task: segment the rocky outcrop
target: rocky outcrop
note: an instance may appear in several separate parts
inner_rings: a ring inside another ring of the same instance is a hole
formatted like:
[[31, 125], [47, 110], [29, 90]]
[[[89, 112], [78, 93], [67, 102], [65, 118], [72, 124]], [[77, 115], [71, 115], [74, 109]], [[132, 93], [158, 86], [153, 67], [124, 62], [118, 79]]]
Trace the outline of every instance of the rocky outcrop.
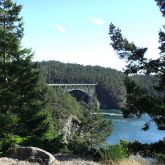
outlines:
[[56, 165], [60, 164], [58, 162], [53, 155], [46, 151], [36, 147], [27, 147], [17, 146], [15, 147], [14, 147], [10, 149], [11, 157], [17, 159], [22, 160], [26, 160], [30, 162], [36, 162], [43, 165]]
[[67, 138], [70, 138], [71, 140], [72, 136], [72, 135], [76, 134], [74, 133], [78, 131], [79, 127], [78, 125], [82, 122], [81, 121], [77, 119], [77, 117], [70, 115], [66, 120], [64, 126], [62, 130], [63, 138], [63, 142], [67, 144], [69, 139]]
[[[55, 164], [57, 163], [55, 162], [51, 165], [100, 165], [102, 164], [98, 162], [94, 162], [91, 160], [86, 160], [79, 158], [75, 157], [77, 158], [71, 157], [64, 157], [64, 159], [60, 158], [59, 160], [59, 164]], [[44, 164], [34, 162], [34, 163], [26, 161], [23, 161], [15, 159], [4, 157], [2, 158], [0, 158], [0, 165], [42, 165]]]
[[78, 156], [74, 155], [70, 155], [56, 154], [55, 157], [59, 160], [60, 164], [61, 165], [101, 165], [101, 163], [99, 162], [95, 162], [91, 159], [88, 159], [82, 158]]
[[36, 162], [33, 163], [31, 162], [21, 160], [9, 158], [7, 157], [4, 157], [0, 158], [0, 165], [42, 165]]

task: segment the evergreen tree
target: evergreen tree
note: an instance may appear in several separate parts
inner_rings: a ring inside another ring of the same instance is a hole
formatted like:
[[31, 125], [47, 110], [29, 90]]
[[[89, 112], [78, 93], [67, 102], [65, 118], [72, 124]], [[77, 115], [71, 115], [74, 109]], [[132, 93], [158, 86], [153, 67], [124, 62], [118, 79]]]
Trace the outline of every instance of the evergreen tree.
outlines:
[[48, 111], [48, 107], [47, 94], [47, 90], [45, 86], [41, 83], [39, 73], [36, 69], [36, 65], [32, 61], [32, 57], [33, 55], [29, 49], [23, 49], [21, 46], [21, 40], [23, 36], [23, 25], [22, 18], [19, 16], [22, 6], [15, 3], [10, 0], [0, 0], [0, 127], [0, 147], [3, 147], [4, 143], [10, 142], [10, 138], [16, 141], [13, 137], [17, 137], [36, 140], [40, 140], [49, 139], [53, 138], [55, 134], [54, 123], [51, 117], [51, 111]]
[[[163, 29], [159, 33], [160, 53], [160, 57], [155, 60], [149, 60], [145, 58], [145, 54], [148, 48], [138, 47], [132, 42], [130, 42], [125, 38], [123, 37], [120, 29], [115, 27], [111, 22], [109, 30], [110, 37], [112, 42], [111, 43], [112, 47], [116, 50], [120, 58], [126, 60], [127, 64], [125, 72], [126, 77], [125, 79], [125, 83], [127, 95], [127, 100], [123, 109], [124, 115], [125, 117], [136, 116], [140, 117], [142, 114], [147, 113], [151, 118], [157, 125], [158, 129], [165, 130], [165, 74], [165, 30], [164, 32], [165, 27], [163, 25]], [[154, 88], [158, 91], [157, 95], [152, 94], [143, 89], [134, 82], [135, 81], [130, 80], [130, 76], [138, 73], [149, 74], [156, 74], [159, 78], [159, 84]], [[155, 0], [160, 8], [160, 10], [165, 17], [165, 0]], [[143, 129], [146, 130], [149, 128], [149, 123], [146, 123]]]
[[163, 16], [165, 16], [165, 1], [163, 0], [155, 0], [155, 1], [159, 7], [161, 12], [162, 12]]

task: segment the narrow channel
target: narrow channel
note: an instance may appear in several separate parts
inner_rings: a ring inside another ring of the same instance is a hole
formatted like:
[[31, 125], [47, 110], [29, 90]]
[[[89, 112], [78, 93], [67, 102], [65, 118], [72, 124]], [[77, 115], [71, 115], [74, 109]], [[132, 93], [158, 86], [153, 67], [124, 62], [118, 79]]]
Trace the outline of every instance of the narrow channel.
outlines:
[[106, 142], [107, 140], [108, 144], [115, 144], [120, 142], [120, 140], [133, 141], [138, 141], [142, 143], [152, 143], [163, 139], [164, 137], [165, 139], [165, 132], [163, 131], [159, 131], [154, 123], [155, 122], [152, 122], [149, 130], [148, 131], [144, 131], [141, 129], [146, 122], [150, 120], [150, 117], [147, 115], [143, 115], [142, 118], [127, 119], [123, 118], [122, 113], [120, 110], [112, 109], [102, 109], [103, 113], [106, 118], [111, 118], [113, 127], [113, 131], [111, 135], [107, 137]]

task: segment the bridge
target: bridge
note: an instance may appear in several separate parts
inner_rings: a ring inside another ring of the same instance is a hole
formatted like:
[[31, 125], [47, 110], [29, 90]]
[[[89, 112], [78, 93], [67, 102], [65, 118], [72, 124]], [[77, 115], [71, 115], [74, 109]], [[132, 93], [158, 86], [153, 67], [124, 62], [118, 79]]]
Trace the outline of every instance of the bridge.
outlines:
[[63, 90], [63, 91], [70, 92], [76, 90], [80, 91], [84, 93], [90, 97], [94, 97], [93, 96], [95, 92], [95, 88], [97, 84], [48, 84], [48, 86], [50, 86], [54, 88], [59, 88]]

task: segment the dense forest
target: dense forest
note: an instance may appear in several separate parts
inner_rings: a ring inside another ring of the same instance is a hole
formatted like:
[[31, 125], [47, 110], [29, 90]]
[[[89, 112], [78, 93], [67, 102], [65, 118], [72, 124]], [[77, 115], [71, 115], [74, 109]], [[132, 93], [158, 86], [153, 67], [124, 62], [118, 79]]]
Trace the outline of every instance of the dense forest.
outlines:
[[[100, 103], [101, 108], [120, 108], [123, 104], [125, 100], [125, 93], [126, 95], [124, 83], [123, 85], [124, 76], [123, 72], [115, 70], [115, 69], [100, 67], [101, 66], [85, 66], [77, 64], [61, 63], [62, 62], [52, 61], [45, 61], [38, 63], [39, 68], [41, 72], [43, 78], [46, 82], [47, 83], [97, 83], [96, 90], [96, 96]], [[136, 76], [132, 77], [139, 85], [140, 86], [148, 91], [153, 93], [155, 92], [152, 85], [155, 83], [156, 85], [157, 80], [155, 76], [148, 76], [138, 75], [140, 76]]]

